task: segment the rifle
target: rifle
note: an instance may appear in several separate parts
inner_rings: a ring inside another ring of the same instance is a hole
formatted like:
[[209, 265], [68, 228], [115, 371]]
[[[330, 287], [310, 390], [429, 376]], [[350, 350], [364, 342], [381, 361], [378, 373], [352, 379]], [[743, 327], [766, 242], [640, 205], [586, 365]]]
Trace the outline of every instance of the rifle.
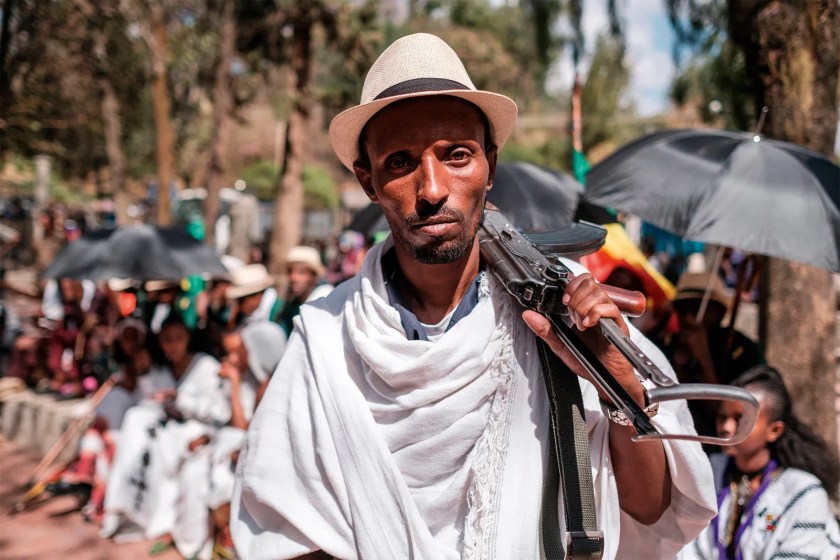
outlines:
[[[484, 262], [506, 289], [525, 308], [541, 313], [549, 322], [560, 339], [571, 351], [590, 375], [593, 381], [632, 422], [637, 432], [632, 438], [634, 442], [667, 439], [686, 440], [718, 445], [734, 445], [744, 440], [752, 429], [758, 413], [758, 402], [747, 390], [730, 386], [709, 384], [680, 384], [663, 374], [653, 361], [625, 334], [614, 320], [602, 318], [594, 330], [617, 348], [643, 378], [653, 384], [654, 388], [644, 388], [649, 404], [675, 400], [693, 400], [738, 401], [744, 403], [744, 414], [733, 437], [725, 438], [692, 434], [666, 434], [659, 431], [641, 408], [581, 339], [562, 300], [565, 289], [574, 276], [558, 257], [569, 255], [556, 233], [522, 234], [496, 209], [487, 206], [479, 233], [480, 254]], [[640, 293], [604, 286], [609, 296], [625, 310], [629, 307], [638, 315], [644, 308], [644, 296]], [[570, 245], [573, 253], [587, 252], [578, 241]], [[589, 224], [573, 224], [577, 226], [598, 228]], [[603, 234], [597, 247], [603, 243]]]

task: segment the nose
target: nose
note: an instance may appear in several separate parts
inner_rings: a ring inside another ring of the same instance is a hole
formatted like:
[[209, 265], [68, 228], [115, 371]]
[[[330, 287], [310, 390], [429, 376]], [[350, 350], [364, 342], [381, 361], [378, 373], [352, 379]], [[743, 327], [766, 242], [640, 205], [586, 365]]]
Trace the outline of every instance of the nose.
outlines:
[[442, 163], [433, 155], [424, 155], [421, 161], [420, 169], [422, 173], [420, 175], [420, 183], [417, 195], [419, 199], [433, 206], [437, 206], [448, 197], [449, 191], [445, 176], [445, 170]]
[[738, 425], [738, 421], [734, 418], [730, 417], [720, 422], [718, 427], [719, 437], [730, 437], [736, 433]]

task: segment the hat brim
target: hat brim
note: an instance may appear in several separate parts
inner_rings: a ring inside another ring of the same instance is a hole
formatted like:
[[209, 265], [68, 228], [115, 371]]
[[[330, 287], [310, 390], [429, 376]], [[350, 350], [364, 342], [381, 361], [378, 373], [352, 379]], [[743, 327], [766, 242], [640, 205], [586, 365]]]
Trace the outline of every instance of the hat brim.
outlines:
[[273, 286], [274, 282], [273, 278], [265, 278], [265, 279], [251, 283], [239, 286], [233, 285], [229, 287], [225, 290], [225, 294], [226, 298], [234, 300], [265, 291], [267, 289]]
[[330, 124], [329, 131], [332, 146], [339, 159], [351, 171], [354, 163], [358, 158], [358, 142], [360, 134], [367, 123], [376, 113], [389, 105], [402, 100], [420, 97], [437, 96], [448, 96], [460, 98], [474, 104], [486, 115], [491, 127], [493, 142], [500, 150], [515, 127], [518, 109], [516, 104], [512, 99], [500, 94], [478, 90], [453, 89], [449, 90], [416, 92], [393, 96], [373, 101], [347, 109], [336, 116]]
[[287, 262], [287, 267], [294, 265], [302, 265], [309, 269], [313, 274], [319, 278], [323, 276], [326, 272], [326, 268], [322, 265], [317, 267], [311, 262], [300, 260], [293, 260]]
[[[696, 300], [701, 300], [704, 298], [705, 290], [692, 288], [679, 291], [674, 297], [673, 301]], [[728, 297], [713, 289], [709, 297], [709, 301], [717, 302], [728, 310], [731, 304], [731, 301]]]

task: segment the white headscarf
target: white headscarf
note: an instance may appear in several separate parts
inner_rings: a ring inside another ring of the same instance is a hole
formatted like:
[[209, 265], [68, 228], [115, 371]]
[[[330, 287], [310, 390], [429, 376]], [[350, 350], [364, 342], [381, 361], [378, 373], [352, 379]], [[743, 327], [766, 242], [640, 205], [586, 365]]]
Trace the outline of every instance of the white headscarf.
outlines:
[[261, 321], [246, 325], [240, 332], [243, 344], [247, 352], [249, 369], [255, 378], [261, 383], [267, 381], [274, 372], [286, 348], [286, 334], [275, 322]]

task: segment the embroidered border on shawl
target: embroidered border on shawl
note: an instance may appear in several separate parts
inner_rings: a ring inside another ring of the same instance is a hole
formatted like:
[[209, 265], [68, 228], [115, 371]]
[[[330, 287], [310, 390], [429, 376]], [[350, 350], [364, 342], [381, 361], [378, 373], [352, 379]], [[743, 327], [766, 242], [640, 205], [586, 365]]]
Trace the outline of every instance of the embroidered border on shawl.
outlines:
[[512, 302], [496, 283], [485, 275], [479, 286], [479, 298], [491, 297], [491, 293], [498, 293], [503, 299], [500, 306], [499, 328], [503, 330], [501, 349], [493, 362], [491, 373], [498, 383], [489, 414], [487, 427], [476, 445], [472, 469], [472, 482], [467, 494], [468, 512], [465, 521], [463, 559], [490, 560], [495, 556], [495, 545], [498, 517], [498, 498], [505, 454], [507, 450], [515, 390], [513, 332], [515, 327], [511, 306]]

